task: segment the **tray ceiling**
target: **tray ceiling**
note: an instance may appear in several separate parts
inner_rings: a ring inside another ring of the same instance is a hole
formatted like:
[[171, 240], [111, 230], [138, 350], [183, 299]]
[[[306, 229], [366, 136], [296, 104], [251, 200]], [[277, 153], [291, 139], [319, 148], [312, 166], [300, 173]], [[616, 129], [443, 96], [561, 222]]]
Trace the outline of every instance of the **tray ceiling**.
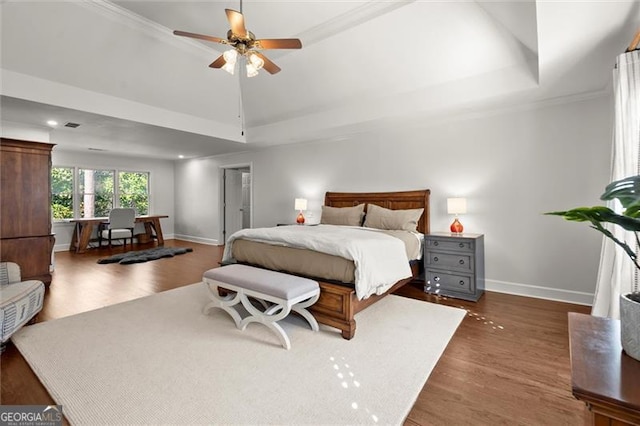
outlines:
[[537, 2], [343, 1], [243, 1], [243, 10], [247, 26], [258, 38], [301, 38], [303, 50], [269, 52], [269, 57], [283, 69], [278, 75], [263, 73], [251, 79], [207, 67], [223, 51], [225, 46], [176, 37], [171, 32], [175, 29], [224, 37], [228, 28], [224, 8], [240, 9], [236, 1], [94, 1], [2, 2], [1, 9], [2, 121], [7, 125], [43, 126], [44, 117], [53, 114], [60, 121], [84, 121], [78, 129], [51, 129], [50, 140], [70, 149], [86, 149], [88, 145], [128, 154], [175, 158], [179, 152], [192, 156], [213, 155], [267, 145], [332, 139], [382, 126], [404, 124], [457, 113], [605, 91], [610, 81], [612, 65], [640, 25], [639, 2]]

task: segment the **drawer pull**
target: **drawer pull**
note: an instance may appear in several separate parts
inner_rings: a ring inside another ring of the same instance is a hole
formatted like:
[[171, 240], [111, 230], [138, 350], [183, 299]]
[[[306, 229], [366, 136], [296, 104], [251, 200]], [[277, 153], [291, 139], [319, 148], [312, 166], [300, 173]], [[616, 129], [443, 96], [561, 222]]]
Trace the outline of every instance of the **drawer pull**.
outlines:
[[463, 259], [460, 259], [459, 262], [460, 265], [464, 265], [464, 263], [465, 263]]
[[440, 277], [439, 276], [435, 276], [434, 279], [434, 281], [438, 282], [440, 281]]
[[464, 243], [459, 243], [459, 247], [462, 248], [464, 248]]
[[434, 262], [440, 261], [439, 260], [439, 259], [437, 256], [433, 258]]
[[438, 246], [439, 244], [439, 242], [438, 241], [434, 241], [433, 244], [434, 246]]
[[459, 283], [461, 286], [465, 285], [465, 282], [462, 280], [460, 280]]

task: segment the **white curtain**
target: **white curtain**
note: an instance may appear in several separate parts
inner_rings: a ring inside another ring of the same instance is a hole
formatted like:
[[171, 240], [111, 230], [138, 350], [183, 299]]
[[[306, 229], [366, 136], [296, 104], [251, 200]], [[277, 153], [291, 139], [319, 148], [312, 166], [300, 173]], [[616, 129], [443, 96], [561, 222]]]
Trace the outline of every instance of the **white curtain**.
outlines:
[[[614, 84], [615, 118], [613, 140], [611, 181], [640, 174], [639, 162], [640, 144], [640, 49], [617, 56], [613, 79]], [[592, 315], [619, 318], [619, 300], [620, 294], [638, 290], [637, 270], [624, 251], [609, 239], [603, 237], [601, 257], [594, 302], [592, 310]], [[634, 234], [623, 230], [617, 226], [606, 227], [619, 239], [638, 251]], [[617, 205], [609, 204], [612, 209], [620, 211], [620, 206], [616, 200]]]

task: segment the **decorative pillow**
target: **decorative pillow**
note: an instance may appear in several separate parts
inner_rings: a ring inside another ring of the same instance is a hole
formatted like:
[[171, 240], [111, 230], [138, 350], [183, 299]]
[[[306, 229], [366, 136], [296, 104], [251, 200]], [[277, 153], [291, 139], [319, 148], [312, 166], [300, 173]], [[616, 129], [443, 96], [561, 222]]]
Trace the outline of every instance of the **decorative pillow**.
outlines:
[[363, 226], [373, 228], [387, 230], [396, 230], [417, 231], [418, 221], [423, 213], [424, 209], [392, 210], [381, 207], [373, 204], [368, 204], [365, 221]]
[[364, 210], [365, 204], [360, 204], [353, 207], [341, 207], [343, 208], [336, 207], [322, 206], [321, 219], [320, 223], [323, 224], [337, 225], [360, 226], [362, 225], [362, 219], [364, 215]]

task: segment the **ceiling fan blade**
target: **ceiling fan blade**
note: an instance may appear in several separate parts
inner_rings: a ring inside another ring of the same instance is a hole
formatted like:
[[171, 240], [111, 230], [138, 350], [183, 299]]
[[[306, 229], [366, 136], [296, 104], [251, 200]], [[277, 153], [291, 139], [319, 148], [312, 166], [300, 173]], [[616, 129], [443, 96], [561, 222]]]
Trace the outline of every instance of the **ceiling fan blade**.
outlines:
[[302, 48], [302, 42], [298, 39], [260, 39], [255, 41], [254, 47], [261, 49], [298, 49]]
[[243, 15], [239, 12], [231, 9], [225, 9], [226, 14], [231, 27], [232, 33], [238, 36], [243, 37], [247, 37], [248, 33], [246, 29]]
[[209, 67], [214, 68], [220, 68], [225, 65], [226, 61], [223, 56], [224, 55], [221, 55], [213, 62], [209, 65]]
[[255, 52], [255, 54], [261, 58], [264, 62], [263, 69], [270, 73], [271, 74], [275, 74], [282, 70], [274, 63], [265, 56], [259, 52]]
[[223, 44], [227, 44], [227, 40], [226, 40], [216, 37], [204, 35], [192, 33], [183, 31], [176, 30], [172, 32], [174, 35], [187, 37], [199, 39], [207, 41], [215, 42]]

